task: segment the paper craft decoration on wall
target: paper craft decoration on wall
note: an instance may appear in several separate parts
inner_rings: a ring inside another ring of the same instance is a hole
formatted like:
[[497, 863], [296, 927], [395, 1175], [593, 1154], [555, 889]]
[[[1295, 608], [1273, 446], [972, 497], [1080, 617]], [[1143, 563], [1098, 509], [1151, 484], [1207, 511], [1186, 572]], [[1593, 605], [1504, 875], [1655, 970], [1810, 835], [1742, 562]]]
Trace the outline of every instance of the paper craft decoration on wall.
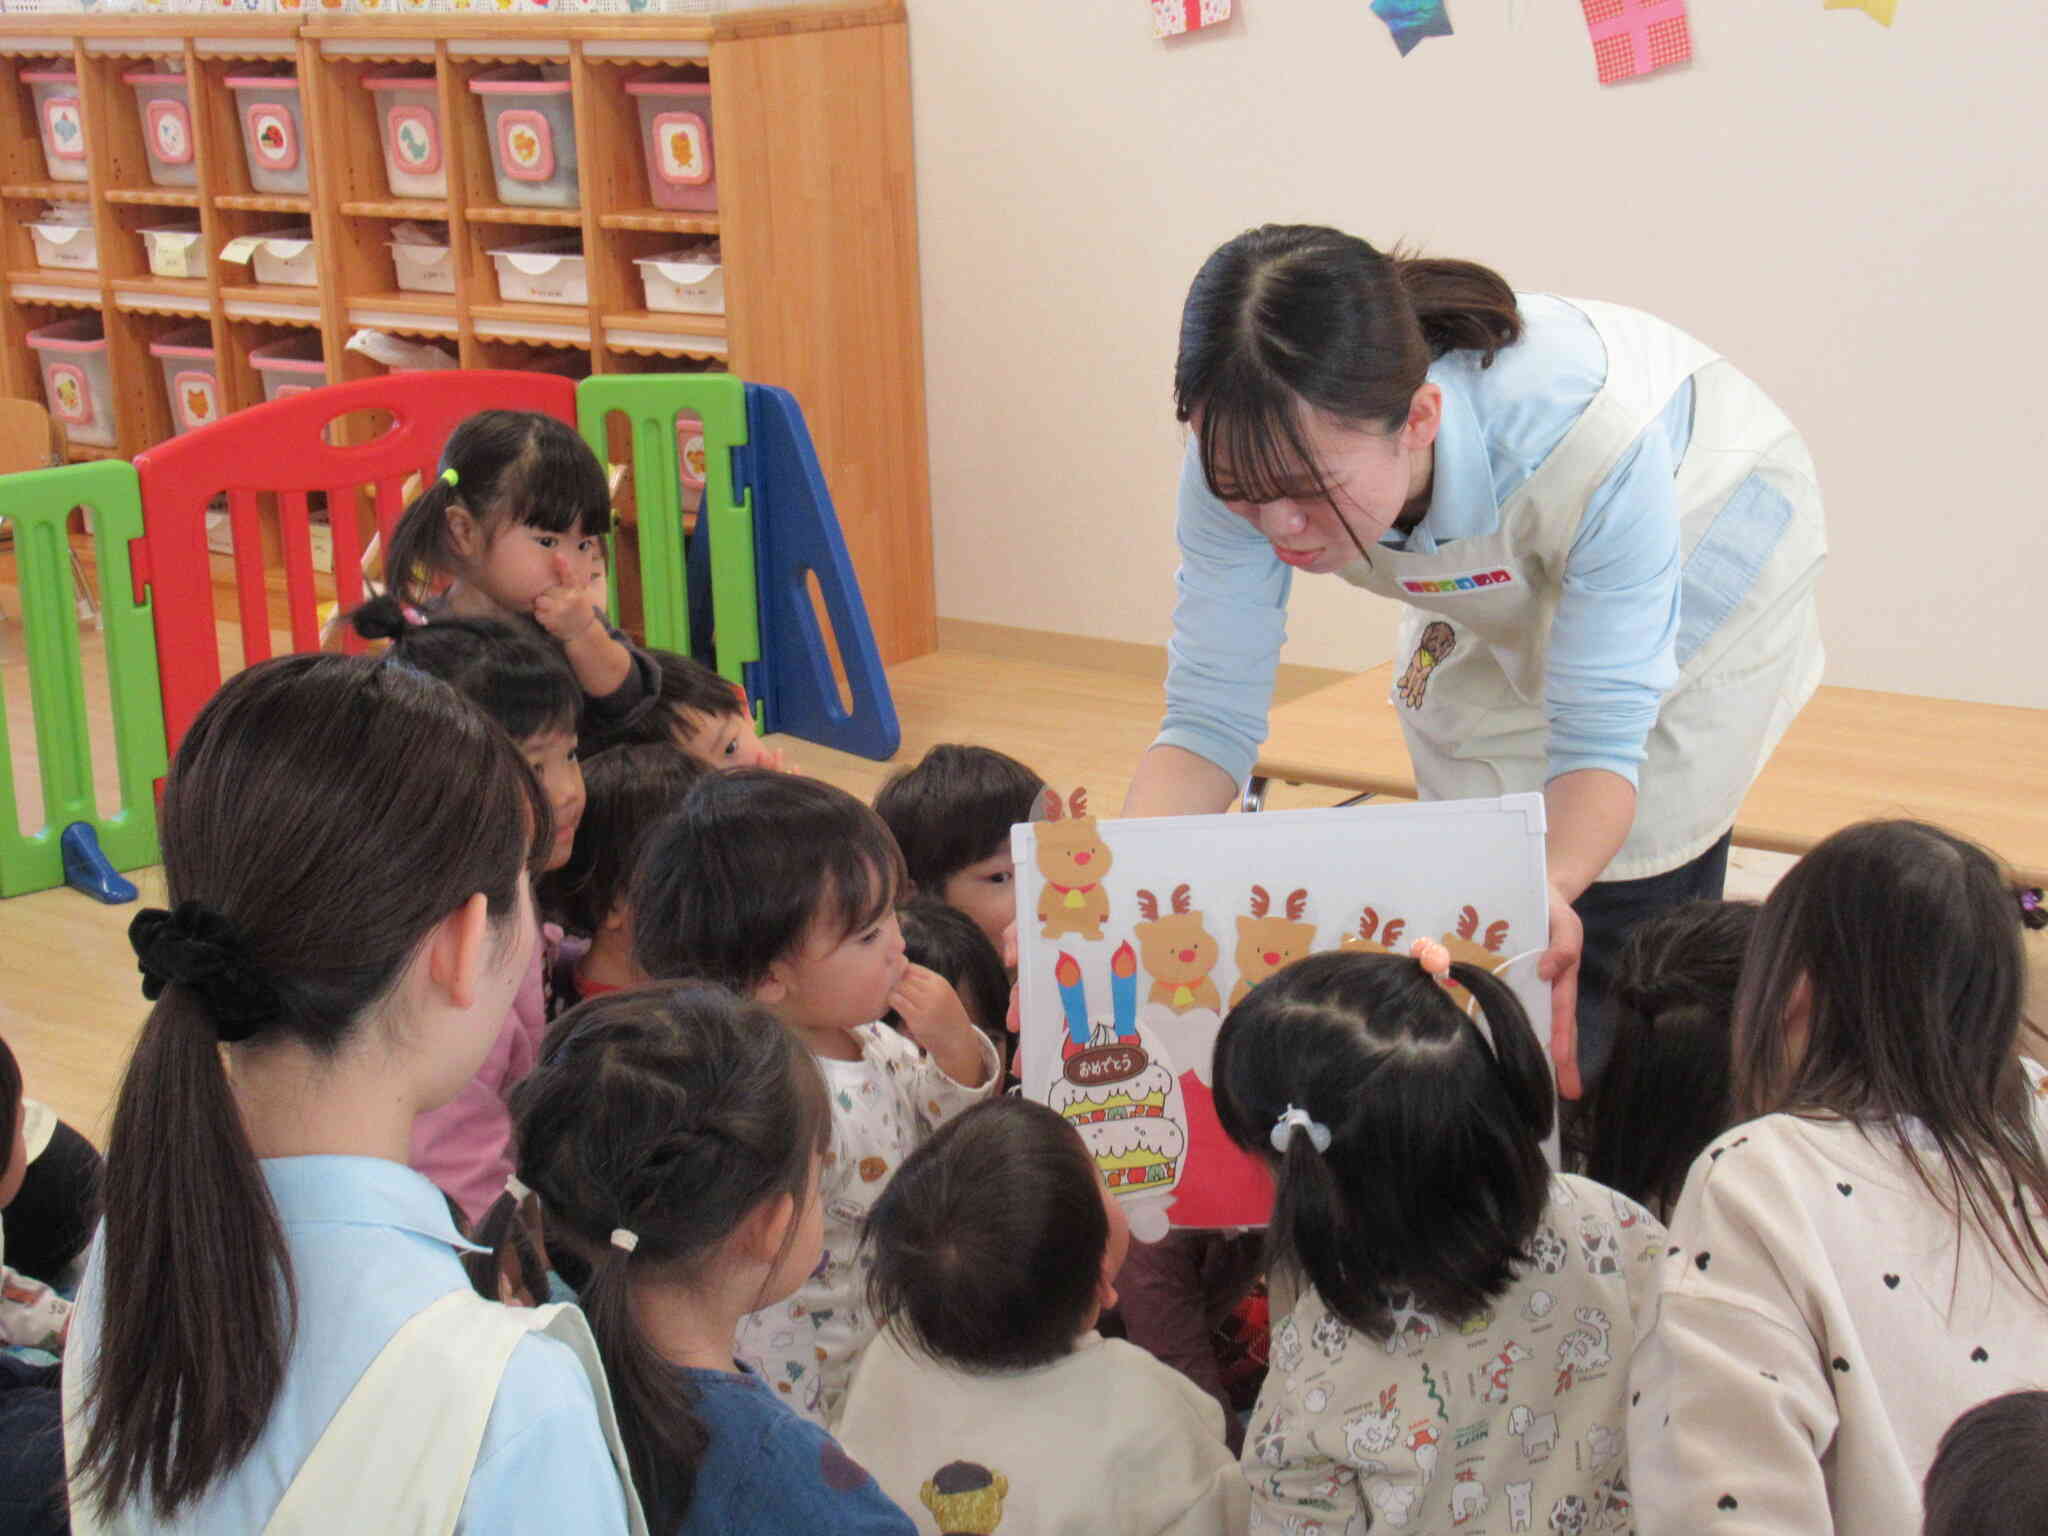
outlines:
[[1895, 15], [1897, 0], [1825, 0], [1825, 9], [1830, 10], [1850, 9], [1863, 11], [1884, 26], [1891, 27]]
[[[1261, 1225], [1271, 1206], [1266, 1168], [1230, 1145], [1216, 1117], [1211, 1074], [1214, 1045], [1227, 1008], [1272, 972], [1311, 952], [1335, 949], [1405, 952], [1413, 938], [1441, 933], [1456, 957], [1498, 969], [1548, 1041], [1548, 994], [1525, 952], [1547, 931], [1541, 796], [1403, 806], [1098, 822], [1087, 815], [1084, 791], [1062, 800], [1062, 816], [1013, 829], [1015, 860], [1044, 876], [1036, 921], [1020, 924], [1020, 1069], [1027, 1094], [1050, 1104], [1076, 1126], [1141, 1239], [1155, 1240], [1171, 1227], [1211, 1228]], [[1079, 908], [1067, 902], [1085, 884]]]
[[1231, 16], [1232, 0], [1149, 0], [1155, 38], [1161, 39], [1197, 30], [1226, 20]]
[[1427, 37], [1453, 35], [1453, 29], [1442, 0], [1372, 0], [1371, 9], [1387, 26], [1403, 58]]
[[1691, 48], [1685, 0], [1580, 0], [1592, 42], [1599, 83], [1612, 84], [1690, 60]]

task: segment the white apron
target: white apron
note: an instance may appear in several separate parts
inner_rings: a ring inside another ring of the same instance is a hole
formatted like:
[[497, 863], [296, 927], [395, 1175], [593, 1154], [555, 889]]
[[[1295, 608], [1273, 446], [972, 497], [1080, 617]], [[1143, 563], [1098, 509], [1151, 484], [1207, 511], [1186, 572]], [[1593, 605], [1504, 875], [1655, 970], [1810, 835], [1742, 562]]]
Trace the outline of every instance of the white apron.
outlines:
[[[634, 1536], [646, 1536], [647, 1529], [618, 1430], [606, 1376], [587, 1322], [579, 1308], [563, 1304], [527, 1309], [499, 1306], [464, 1288], [447, 1293], [408, 1320], [388, 1341], [337, 1411], [264, 1527], [264, 1536], [315, 1536], [326, 1531], [377, 1532], [381, 1536], [451, 1536], [457, 1524], [502, 1375], [518, 1343], [533, 1331], [569, 1344], [589, 1377], [603, 1429], [626, 1496], [629, 1527]], [[72, 1536], [111, 1536], [131, 1523], [123, 1519], [104, 1524], [89, 1501], [73, 1501]], [[65, 1406], [67, 1442], [78, 1419], [68, 1389]], [[67, 1460], [75, 1460], [76, 1444], [67, 1444]]]
[[1675, 478], [1683, 569], [1677, 679], [1648, 737], [1632, 831], [1601, 879], [1631, 879], [1670, 871], [1697, 857], [1731, 826], [1742, 798], [1778, 740], [1819, 683], [1823, 659], [1813, 590], [1826, 549], [1820, 499], [1810, 455], [1790, 422], [1752, 382], [1704, 346], [1660, 320], [1618, 305], [1572, 300], [1594, 325], [1606, 350], [1607, 379], [1584, 413], [1527, 481], [1502, 504], [1497, 532], [1449, 543], [1427, 556], [1379, 547], [1340, 573], [1349, 583], [1405, 603], [1391, 699], [1403, 725], [1422, 799], [1471, 798], [1542, 789], [1547, 777], [1546, 665], [1550, 628], [1561, 596], [1566, 560], [1589, 499], [1688, 377], [1695, 389], [1692, 436]]

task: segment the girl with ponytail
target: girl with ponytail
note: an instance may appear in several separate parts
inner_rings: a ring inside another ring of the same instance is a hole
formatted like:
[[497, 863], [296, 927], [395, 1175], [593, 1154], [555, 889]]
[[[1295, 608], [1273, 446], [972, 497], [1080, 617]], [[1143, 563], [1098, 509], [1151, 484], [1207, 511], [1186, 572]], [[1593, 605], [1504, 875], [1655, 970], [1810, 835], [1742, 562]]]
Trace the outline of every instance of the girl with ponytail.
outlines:
[[606, 1367], [633, 1473], [655, 1533], [814, 1533], [818, 1536], [910, 1536], [912, 1524], [825, 1432], [798, 1416], [766, 1381], [734, 1362], [733, 1339], [742, 1316], [789, 1299], [818, 1264], [824, 1247], [820, 1176], [832, 1129], [826, 1084], [808, 1049], [770, 1011], [711, 984], [664, 982], [595, 997], [564, 1014], [550, 1033], [542, 1066], [515, 1092], [519, 1187], [538, 1199], [551, 1252], [571, 1254], [590, 1269], [581, 1296]]
[[129, 930], [151, 1009], [120, 1087], [105, 1164], [102, 1229], [90, 1252], [64, 1371], [67, 1451], [75, 1532], [330, 1530], [338, 1508], [360, 1530], [626, 1531], [630, 1508], [601, 1426], [605, 1393], [572, 1351], [527, 1329], [575, 1335], [575, 1320], [497, 1308], [470, 1293], [458, 1256], [465, 1248], [435, 1187], [405, 1165], [413, 1118], [451, 1098], [479, 1067], [527, 967], [535, 936], [528, 874], [552, 841], [549, 810], [507, 736], [445, 683], [373, 658], [302, 654], [261, 663], [232, 678], [198, 715], [165, 781], [160, 826], [169, 909], [140, 912]]
[[[1486, 968], [1451, 961], [1443, 945], [1421, 939], [1413, 956], [1325, 953], [1296, 962], [1253, 990], [1223, 1022], [1213, 1063], [1218, 1119], [1234, 1143], [1272, 1166], [1276, 1199], [1267, 1237], [1276, 1298], [1270, 1372], [1252, 1417], [1244, 1458], [1257, 1525], [1316, 1519], [1328, 1526], [1448, 1533], [1493, 1506], [1502, 1529], [1580, 1529], [1628, 1506], [1623, 1444], [1628, 1358], [1654, 1293], [1664, 1231], [1643, 1207], [1587, 1179], [1551, 1173], [1542, 1153], [1555, 1113], [1550, 1073], [1528, 1018], [1511, 991]], [[1460, 1009], [1451, 982], [1473, 999]]]
[[1813, 464], [1795, 428], [1752, 381], [1672, 324], [1618, 305], [1514, 291], [1500, 274], [1475, 263], [1384, 251], [1330, 227], [1265, 225], [1226, 241], [1201, 267], [1186, 297], [1174, 383], [1177, 418], [1191, 430], [1178, 495], [1179, 588], [1162, 730], [1135, 773], [1124, 815], [1221, 812], [1255, 767], [1295, 575], [1330, 575], [1404, 605], [1389, 687], [1425, 800], [1543, 792], [1547, 809], [1551, 942], [1538, 970], [1553, 986], [1551, 1051], [1567, 1098], [1597, 1078], [1612, 1033], [1602, 1001], [1623, 938], [1636, 919], [1697, 899], [1719, 899], [1735, 810], [1784, 729], [1818, 683], [1822, 665], [1813, 590], [1826, 546]]

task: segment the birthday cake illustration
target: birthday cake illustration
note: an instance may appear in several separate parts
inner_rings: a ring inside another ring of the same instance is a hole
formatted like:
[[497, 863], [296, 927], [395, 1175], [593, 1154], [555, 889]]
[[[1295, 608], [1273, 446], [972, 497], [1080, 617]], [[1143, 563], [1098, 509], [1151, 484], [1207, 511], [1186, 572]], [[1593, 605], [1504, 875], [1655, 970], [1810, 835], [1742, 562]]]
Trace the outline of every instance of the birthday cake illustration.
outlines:
[[1136, 1015], [1136, 954], [1126, 942], [1111, 960], [1112, 1019], [1107, 1025], [1090, 1021], [1080, 965], [1063, 951], [1054, 967], [1066, 1023], [1058, 1075], [1049, 1087], [1048, 1102], [1078, 1131], [1111, 1191], [1123, 1199], [1133, 1232], [1153, 1242], [1167, 1231], [1167, 1210], [1182, 1172], [1188, 1139], [1179, 1078], [1154, 1037], [1142, 1029]]

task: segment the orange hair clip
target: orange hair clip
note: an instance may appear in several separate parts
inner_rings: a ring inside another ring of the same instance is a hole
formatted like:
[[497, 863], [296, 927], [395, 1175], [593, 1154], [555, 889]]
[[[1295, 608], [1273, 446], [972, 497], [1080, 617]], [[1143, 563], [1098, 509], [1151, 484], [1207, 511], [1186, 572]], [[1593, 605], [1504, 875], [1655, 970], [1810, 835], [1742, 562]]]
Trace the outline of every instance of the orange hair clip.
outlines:
[[1410, 953], [1418, 962], [1426, 973], [1441, 981], [1447, 979], [1451, 959], [1449, 949], [1439, 941], [1425, 937], [1414, 940], [1410, 947]]

